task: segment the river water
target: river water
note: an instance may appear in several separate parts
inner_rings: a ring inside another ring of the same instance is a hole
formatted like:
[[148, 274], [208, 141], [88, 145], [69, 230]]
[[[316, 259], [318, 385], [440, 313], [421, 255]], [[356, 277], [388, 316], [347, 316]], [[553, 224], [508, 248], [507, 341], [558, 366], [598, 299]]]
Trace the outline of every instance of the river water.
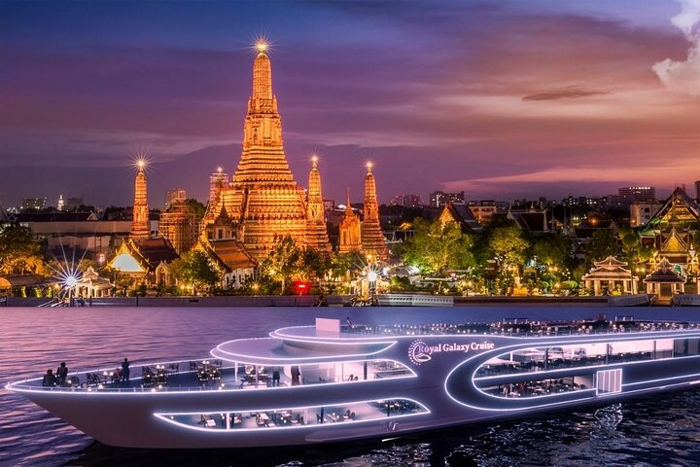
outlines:
[[242, 466], [422, 466], [609, 466], [700, 466], [700, 389], [630, 400], [620, 404], [584, 408], [524, 419], [472, 425], [416, 435], [385, 442], [368, 441], [329, 446], [313, 446], [277, 449], [167, 451], [114, 448], [102, 445], [20, 397], [3, 389], [7, 381], [40, 375], [65, 360], [71, 369], [110, 366], [127, 357], [132, 361], [202, 358], [218, 343], [235, 338], [266, 336], [269, 331], [284, 326], [313, 324], [314, 316], [349, 318], [355, 323], [375, 324], [476, 321], [489, 322], [502, 317], [529, 317], [592, 318], [602, 311], [607, 315], [633, 315], [638, 318], [663, 317], [700, 320], [698, 313], [687, 309], [533, 308], [455, 308], [451, 309], [347, 308], [171, 308], [92, 308], [52, 309], [0, 308], [0, 389], [0, 466], [44, 465], [119, 466], [189, 465]]

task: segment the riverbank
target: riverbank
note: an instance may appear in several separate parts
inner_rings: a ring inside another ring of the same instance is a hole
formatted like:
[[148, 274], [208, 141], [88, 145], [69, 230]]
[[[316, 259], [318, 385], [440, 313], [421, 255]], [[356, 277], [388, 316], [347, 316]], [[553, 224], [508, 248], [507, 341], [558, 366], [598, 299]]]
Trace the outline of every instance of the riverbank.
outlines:
[[[188, 297], [108, 297], [74, 302], [75, 306], [96, 307], [133, 307], [156, 308], [201, 307], [233, 308], [244, 307], [318, 307], [322, 300], [317, 295], [268, 295], [266, 296], [210, 296]], [[501, 296], [453, 296], [453, 307], [492, 307], [513, 306], [536, 307], [616, 307], [647, 306], [654, 303], [653, 296], [643, 294], [620, 296], [590, 296], [586, 297], [564, 296], [533, 296], [523, 297]], [[0, 307], [45, 307], [56, 306], [55, 302], [45, 298], [30, 298], [8, 297], [6, 303], [1, 303]], [[338, 307], [353, 305], [353, 295], [330, 295], [323, 300], [323, 306]], [[676, 306], [700, 306], [700, 295], [679, 295]]]

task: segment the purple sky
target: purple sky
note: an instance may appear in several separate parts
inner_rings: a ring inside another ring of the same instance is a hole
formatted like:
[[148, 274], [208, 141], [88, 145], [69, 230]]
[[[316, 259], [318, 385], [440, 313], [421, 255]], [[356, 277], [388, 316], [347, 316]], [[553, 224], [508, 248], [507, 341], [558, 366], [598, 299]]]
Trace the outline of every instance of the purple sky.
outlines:
[[299, 185], [306, 186], [311, 152], [319, 152], [325, 197], [341, 201], [348, 186], [355, 201], [360, 201], [365, 160], [374, 161], [380, 201], [386, 202], [398, 194], [465, 190], [469, 199], [608, 194], [625, 185], [653, 185], [662, 196], [678, 185], [700, 180], [700, 0], [639, 2], [635, 0], [566, 2], [541, 0], [522, 2], [133, 2], [0, 2], [0, 200], [8, 207], [27, 196], [46, 196], [53, 205], [59, 196], [80, 196], [97, 205], [129, 204], [133, 195], [133, 152], [149, 149], [149, 202], [160, 207], [166, 189], [181, 187], [205, 202], [209, 174], [219, 165], [232, 174], [239, 159], [246, 100], [250, 94], [253, 40], [262, 35], [271, 41], [274, 91], [278, 98], [288, 159]]

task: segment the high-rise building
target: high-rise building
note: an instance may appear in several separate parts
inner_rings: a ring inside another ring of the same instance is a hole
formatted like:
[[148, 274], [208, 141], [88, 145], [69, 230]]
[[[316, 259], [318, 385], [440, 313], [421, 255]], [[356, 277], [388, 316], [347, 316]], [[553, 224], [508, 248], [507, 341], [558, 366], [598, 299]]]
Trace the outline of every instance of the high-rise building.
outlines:
[[308, 236], [308, 214], [304, 192], [296, 183], [287, 161], [283, 145], [281, 119], [278, 109], [277, 100], [272, 91], [271, 65], [266, 44], [258, 43], [258, 53], [254, 61], [252, 94], [248, 102], [247, 114], [245, 118], [242, 154], [232, 180], [227, 186], [215, 187], [203, 221], [202, 234], [211, 239], [220, 239], [219, 234], [240, 241], [255, 260], [263, 259], [281, 238], [288, 235], [300, 246], [306, 244]]
[[421, 207], [421, 199], [420, 195], [408, 194], [406, 195], [398, 195], [394, 197], [391, 201], [392, 205], [400, 206], [409, 208], [414, 207]]
[[465, 195], [464, 191], [453, 193], [449, 193], [441, 191], [437, 191], [430, 193], [430, 206], [437, 207], [442, 207], [449, 203], [456, 203], [463, 204], [465, 201]]
[[634, 186], [630, 187], [623, 187], [618, 189], [618, 194], [622, 200], [622, 203], [628, 205], [634, 202], [640, 202], [656, 200], [655, 188], [647, 186]]
[[27, 210], [34, 209], [38, 210], [46, 208], [46, 198], [38, 197], [40, 198], [23, 198], [21, 205], [21, 210]]
[[74, 210], [78, 210], [81, 206], [85, 206], [85, 202], [83, 197], [68, 197], [65, 203], [65, 210], [71, 211]]
[[63, 211], [65, 207], [64, 199], [63, 198], [62, 194], [60, 194], [59, 197], [57, 204], [57, 210], [59, 211]]
[[388, 254], [385, 237], [382, 233], [380, 224], [375, 180], [372, 171], [372, 164], [367, 162], [367, 171], [364, 186], [365, 190], [364, 207], [364, 216], [361, 229], [361, 235], [362, 249], [365, 254], [373, 260], [383, 260], [387, 258]]
[[149, 211], [147, 197], [147, 182], [144, 168], [146, 164], [142, 161], [138, 161], [138, 172], [135, 179], [135, 185], [134, 198], [132, 228], [129, 236], [134, 239], [148, 238], [150, 234]]
[[165, 205], [165, 209], [167, 209], [172, 205], [177, 202], [183, 202], [187, 199], [186, 190], [179, 188], [172, 190], [167, 190], [166, 193]]
[[655, 199], [654, 201], [644, 202], [633, 202], [630, 206], [630, 227], [638, 227], [649, 222], [659, 209], [661, 205]]
[[491, 220], [493, 216], [498, 210], [495, 200], [482, 200], [479, 202], [469, 203], [468, 207], [471, 212], [476, 219], [478, 223], [483, 225], [487, 223]]

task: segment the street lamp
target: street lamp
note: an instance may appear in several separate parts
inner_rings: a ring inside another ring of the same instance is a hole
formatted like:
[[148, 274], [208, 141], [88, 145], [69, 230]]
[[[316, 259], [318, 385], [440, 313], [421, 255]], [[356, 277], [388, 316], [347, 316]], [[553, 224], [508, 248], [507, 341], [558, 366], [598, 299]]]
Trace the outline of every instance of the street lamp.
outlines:
[[378, 277], [376, 272], [374, 271], [369, 271], [367, 275], [367, 279], [369, 282], [369, 288], [370, 298], [373, 299], [375, 294], [377, 277]]

